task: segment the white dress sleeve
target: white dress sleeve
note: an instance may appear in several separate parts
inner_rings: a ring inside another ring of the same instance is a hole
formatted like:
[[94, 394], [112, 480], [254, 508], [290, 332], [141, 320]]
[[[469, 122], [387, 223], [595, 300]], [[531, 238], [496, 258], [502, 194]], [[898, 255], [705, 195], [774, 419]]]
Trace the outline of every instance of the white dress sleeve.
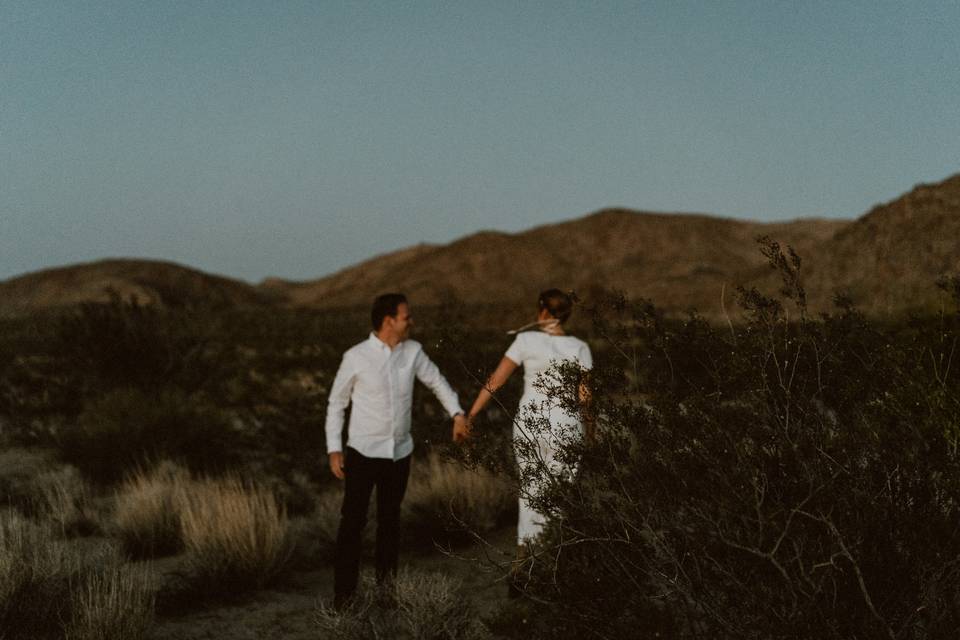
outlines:
[[582, 343], [579, 350], [577, 358], [580, 365], [583, 369], [592, 369], [593, 365], [592, 354], [589, 347], [586, 343]]
[[522, 332], [516, 336], [514, 341], [506, 351], [505, 356], [518, 365], [522, 364], [524, 359], [525, 351], [524, 345], [526, 341]]

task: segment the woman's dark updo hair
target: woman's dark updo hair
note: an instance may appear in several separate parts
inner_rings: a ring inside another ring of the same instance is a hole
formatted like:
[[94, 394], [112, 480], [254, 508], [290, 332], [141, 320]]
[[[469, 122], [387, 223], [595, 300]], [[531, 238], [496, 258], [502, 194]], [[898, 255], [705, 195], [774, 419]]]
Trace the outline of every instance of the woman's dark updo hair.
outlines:
[[558, 289], [549, 289], [540, 293], [538, 303], [540, 309], [546, 309], [552, 317], [563, 323], [570, 317], [573, 307], [573, 300], [571, 296]]

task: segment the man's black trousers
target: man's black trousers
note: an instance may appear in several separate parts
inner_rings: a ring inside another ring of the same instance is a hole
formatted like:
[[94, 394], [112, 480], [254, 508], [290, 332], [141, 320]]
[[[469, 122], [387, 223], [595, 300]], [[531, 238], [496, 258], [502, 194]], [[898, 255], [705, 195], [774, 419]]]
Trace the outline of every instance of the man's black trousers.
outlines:
[[345, 451], [345, 490], [337, 541], [337, 556], [335, 566], [335, 596], [340, 600], [352, 595], [357, 586], [362, 548], [362, 534], [367, 518], [367, 512], [371, 494], [376, 486], [377, 504], [377, 526], [375, 559], [376, 575], [378, 583], [396, 575], [399, 549], [399, 524], [401, 503], [405, 493], [410, 469], [410, 456], [397, 460], [366, 457], [348, 446]]

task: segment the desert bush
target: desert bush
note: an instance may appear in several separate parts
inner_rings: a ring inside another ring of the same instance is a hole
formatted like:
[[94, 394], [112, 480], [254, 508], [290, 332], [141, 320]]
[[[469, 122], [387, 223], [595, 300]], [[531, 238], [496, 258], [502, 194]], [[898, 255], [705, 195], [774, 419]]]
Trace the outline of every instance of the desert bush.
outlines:
[[206, 389], [224, 376], [218, 375], [228, 363], [230, 351], [221, 340], [224, 317], [210, 309], [194, 308], [168, 308], [141, 305], [135, 300], [124, 300], [115, 295], [109, 303], [86, 303], [55, 319], [49, 328], [52, 351], [62, 360], [66, 373], [79, 374], [73, 385], [83, 397], [94, 396], [121, 387], [148, 389], [172, 385], [188, 394]]
[[17, 509], [23, 514], [34, 518], [50, 520], [62, 536], [87, 535], [100, 531], [100, 517], [95, 503], [93, 490], [75, 467], [58, 463], [49, 451], [15, 448], [0, 452], [0, 504], [7, 504]]
[[[765, 240], [761, 249], [785, 279], [778, 299], [753, 290], [741, 290], [742, 323], [712, 327], [695, 315], [675, 324], [664, 319], [652, 304], [613, 297], [595, 309], [596, 366], [590, 378], [598, 429], [596, 442], [566, 441], [561, 457], [580, 466], [574, 478], [540, 465], [535, 506], [550, 516], [548, 528], [523, 565], [527, 593], [542, 604], [539, 633], [592, 633], [602, 637], [819, 638], [952, 638], [960, 624], [960, 529], [960, 384], [951, 364], [960, 332], [960, 317], [949, 314], [892, 325], [870, 323], [843, 297], [833, 313], [816, 318], [807, 317], [798, 257]], [[576, 372], [562, 368], [542, 382], [556, 400], [575, 410]], [[526, 425], [532, 432], [543, 426], [531, 419]]]
[[219, 587], [229, 585], [232, 590], [261, 587], [277, 576], [289, 560], [292, 544], [286, 513], [271, 492], [253, 484], [246, 484], [236, 476], [222, 479], [203, 479], [184, 485], [178, 497], [182, 537], [192, 572], [199, 583]]
[[16, 447], [0, 450], [0, 504], [6, 504], [17, 508], [25, 513], [31, 512], [36, 507], [37, 497], [35, 491], [34, 480], [38, 474], [55, 469], [56, 465], [55, 458], [52, 451]]
[[191, 481], [190, 473], [172, 462], [163, 462], [148, 472], [141, 469], [130, 475], [117, 492], [113, 520], [113, 528], [120, 540], [126, 553], [136, 558], [155, 557], [177, 552], [183, 547], [180, 524], [179, 497]]
[[138, 467], [160, 459], [173, 459], [196, 471], [220, 471], [238, 463], [238, 452], [243, 436], [232, 427], [226, 415], [201, 397], [186, 395], [179, 391], [167, 389], [149, 393], [132, 387], [113, 391], [86, 406], [73, 427], [64, 430], [58, 441], [63, 457], [95, 480], [106, 483], [118, 481]]
[[378, 586], [365, 579], [347, 608], [339, 611], [321, 602], [317, 609], [315, 619], [324, 636], [339, 640], [355, 640], [384, 637], [412, 640], [478, 640], [491, 637], [489, 631], [480, 620], [470, 600], [458, 593], [461, 584], [445, 575], [401, 570], [390, 586]]
[[141, 567], [111, 566], [87, 574], [79, 583], [73, 596], [72, 615], [64, 630], [66, 640], [137, 640], [143, 637], [153, 621], [155, 605], [154, 585], [148, 570]]

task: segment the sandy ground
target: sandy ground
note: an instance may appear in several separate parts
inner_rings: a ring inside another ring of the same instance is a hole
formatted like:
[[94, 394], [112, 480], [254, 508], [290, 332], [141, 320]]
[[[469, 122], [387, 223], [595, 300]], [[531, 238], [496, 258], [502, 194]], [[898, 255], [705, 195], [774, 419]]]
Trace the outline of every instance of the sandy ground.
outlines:
[[[180, 615], [160, 615], [147, 640], [245, 640], [249, 639], [294, 640], [322, 640], [314, 620], [315, 610], [320, 600], [328, 601], [332, 597], [333, 575], [332, 566], [318, 570], [294, 572], [279, 586], [252, 594], [241, 601], [207, 607]], [[500, 572], [483, 559], [489, 556], [500, 562], [510, 555], [516, 532], [511, 528], [496, 532], [488, 540], [489, 545], [477, 544], [448, 554], [438, 550], [431, 553], [406, 553], [401, 555], [401, 566], [412, 570], [441, 573], [462, 581], [461, 593], [473, 603], [481, 617], [487, 618], [495, 614], [506, 601], [506, 589]], [[368, 558], [364, 565], [364, 571], [372, 571], [372, 563]]]

